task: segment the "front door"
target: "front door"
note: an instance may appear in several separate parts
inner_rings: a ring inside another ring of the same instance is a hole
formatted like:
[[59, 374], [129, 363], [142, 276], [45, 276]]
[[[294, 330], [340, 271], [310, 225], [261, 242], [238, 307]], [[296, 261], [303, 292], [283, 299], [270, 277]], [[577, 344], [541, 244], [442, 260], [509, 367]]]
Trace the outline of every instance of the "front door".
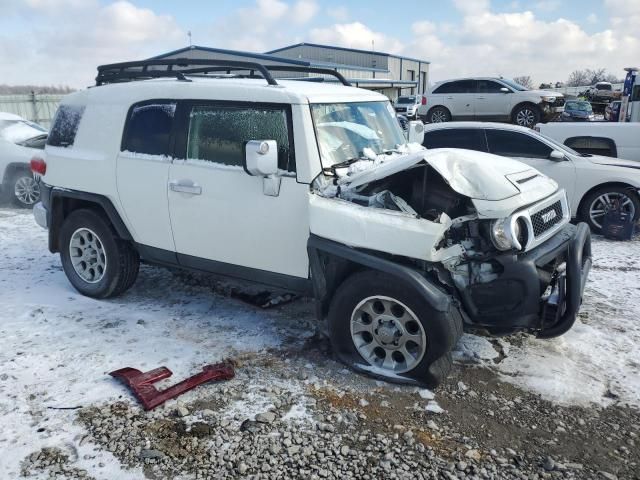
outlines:
[[503, 120], [508, 119], [511, 111], [512, 93], [501, 92], [501, 88], [507, 88], [495, 81], [489, 80], [477, 80], [477, 92], [475, 96], [475, 118], [480, 121], [497, 120]]
[[[308, 279], [308, 261], [306, 246], [309, 234], [308, 215], [308, 185], [297, 183], [290, 106], [274, 104], [262, 105], [235, 102], [213, 103], [184, 102], [179, 105], [178, 117], [183, 130], [176, 135], [176, 158], [170, 167], [168, 187], [171, 224], [179, 261], [185, 266], [273, 283], [273, 276]], [[245, 145], [248, 140], [273, 140], [277, 141], [281, 184], [277, 196], [264, 195], [263, 178], [249, 175], [244, 169]]]

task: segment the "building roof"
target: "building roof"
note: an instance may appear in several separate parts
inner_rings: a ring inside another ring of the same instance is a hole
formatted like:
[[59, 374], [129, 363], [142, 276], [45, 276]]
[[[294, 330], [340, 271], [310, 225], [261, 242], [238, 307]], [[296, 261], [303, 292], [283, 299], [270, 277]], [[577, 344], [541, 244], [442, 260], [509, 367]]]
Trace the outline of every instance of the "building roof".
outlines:
[[430, 61], [422, 60], [414, 58], [393, 54], [371, 50], [366, 50], [343, 47], [334, 46], [305, 42], [294, 44], [269, 51], [265, 53], [270, 55], [279, 52], [302, 46], [307, 46], [319, 48], [323, 48], [360, 53], [372, 54], [376, 55], [399, 58], [422, 63], [430, 64]]

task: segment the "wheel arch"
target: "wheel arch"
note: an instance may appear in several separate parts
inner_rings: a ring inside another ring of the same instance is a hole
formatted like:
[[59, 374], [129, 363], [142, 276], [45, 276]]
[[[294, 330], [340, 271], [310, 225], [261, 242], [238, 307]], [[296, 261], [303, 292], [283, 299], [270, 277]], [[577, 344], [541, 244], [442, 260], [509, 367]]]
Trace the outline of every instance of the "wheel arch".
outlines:
[[346, 279], [355, 273], [364, 270], [380, 271], [403, 280], [416, 289], [417, 294], [421, 295], [431, 304], [433, 308], [441, 312], [448, 312], [452, 308], [453, 298], [435, 286], [417, 271], [409, 267], [361, 250], [355, 249], [339, 243], [311, 234], [308, 243], [308, 251], [314, 295], [316, 302], [316, 314], [320, 320], [326, 319], [328, 313], [331, 300], [339, 287]]
[[586, 204], [585, 201], [587, 197], [591, 195], [595, 191], [605, 187], [613, 187], [622, 188], [626, 189], [631, 190], [636, 197], [640, 202], [640, 196], [638, 193], [638, 188], [634, 186], [624, 182], [620, 181], [610, 181], [603, 183], [599, 184], [591, 188], [584, 193], [581, 198], [577, 209], [575, 217], [579, 217], [581, 215], [582, 211]]
[[2, 183], [5, 184], [12, 178], [15, 173], [23, 171], [31, 172], [29, 164], [21, 162], [12, 162], [7, 165], [4, 172]]
[[81, 209], [87, 209], [95, 211], [101, 215], [109, 224], [117, 236], [122, 239], [134, 243], [133, 238], [129, 230], [111, 201], [103, 195], [64, 190], [53, 189], [50, 196], [48, 212], [49, 238], [49, 250], [53, 253], [59, 252], [59, 244], [58, 240], [60, 229], [65, 219], [74, 211]]

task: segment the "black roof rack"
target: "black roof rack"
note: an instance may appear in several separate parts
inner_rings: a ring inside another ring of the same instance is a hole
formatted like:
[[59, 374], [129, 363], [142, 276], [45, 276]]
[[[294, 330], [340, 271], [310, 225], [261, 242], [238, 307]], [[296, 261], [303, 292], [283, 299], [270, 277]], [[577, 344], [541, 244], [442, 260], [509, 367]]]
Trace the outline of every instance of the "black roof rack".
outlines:
[[164, 77], [174, 77], [184, 81], [189, 81], [186, 76], [192, 74], [224, 73], [229, 74], [240, 71], [249, 71], [248, 75], [238, 75], [251, 78], [261, 77], [265, 79], [269, 85], [279, 85], [272, 75], [270, 71], [285, 71], [321, 74], [335, 76], [344, 86], [352, 86], [337, 70], [300, 66], [268, 65], [252, 62], [229, 60], [180, 58], [175, 59], [155, 59], [118, 63], [99, 66], [96, 81], [96, 86], [113, 83], [118, 83]]

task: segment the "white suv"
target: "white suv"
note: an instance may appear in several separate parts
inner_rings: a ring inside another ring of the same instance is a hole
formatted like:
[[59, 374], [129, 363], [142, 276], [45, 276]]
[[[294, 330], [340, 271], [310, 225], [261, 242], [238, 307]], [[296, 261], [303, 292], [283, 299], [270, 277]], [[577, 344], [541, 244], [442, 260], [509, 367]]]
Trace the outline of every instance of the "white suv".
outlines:
[[558, 92], [539, 90], [531, 90], [510, 80], [499, 78], [488, 77], [486, 78], [469, 78], [443, 81], [435, 85], [426, 96], [426, 104], [419, 107], [418, 114], [425, 122], [436, 123], [459, 120], [504, 121], [531, 128], [541, 121], [549, 121], [564, 112], [564, 96]]
[[411, 119], [418, 119], [418, 110], [421, 105], [426, 103], [426, 99], [421, 95], [410, 95], [408, 96], [402, 96], [398, 97], [395, 103], [395, 111], [400, 114], [404, 115]]
[[418, 144], [407, 144], [386, 96], [353, 87], [333, 70], [307, 69], [314, 74], [336, 75], [343, 85], [274, 79], [270, 72], [282, 68], [246, 62], [177, 59], [143, 61], [99, 67], [98, 86], [66, 97], [57, 112], [44, 159], [32, 163], [41, 178], [42, 201], [33, 212], [39, 224], [49, 229], [49, 250], [59, 252], [67, 279], [83, 294], [101, 299], [120, 294], [134, 284], [140, 260], [153, 264], [182, 267], [238, 277], [315, 296], [318, 314], [340, 359], [353, 368], [392, 380], [433, 385], [443, 379], [452, 364], [450, 352], [465, 328], [481, 329], [497, 334], [525, 330], [544, 338], [564, 334], [575, 320], [591, 261], [588, 227], [570, 225], [566, 195], [555, 182], [520, 162], [475, 152], [452, 150], [430, 153]]
[[39, 199], [39, 188], [29, 167], [30, 161], [33, 156], [42, 152], [47, 136], [46, 129], [17, 115], [0, 112], [0, 196], [18, 206], [25, 207], [32, 207]]

